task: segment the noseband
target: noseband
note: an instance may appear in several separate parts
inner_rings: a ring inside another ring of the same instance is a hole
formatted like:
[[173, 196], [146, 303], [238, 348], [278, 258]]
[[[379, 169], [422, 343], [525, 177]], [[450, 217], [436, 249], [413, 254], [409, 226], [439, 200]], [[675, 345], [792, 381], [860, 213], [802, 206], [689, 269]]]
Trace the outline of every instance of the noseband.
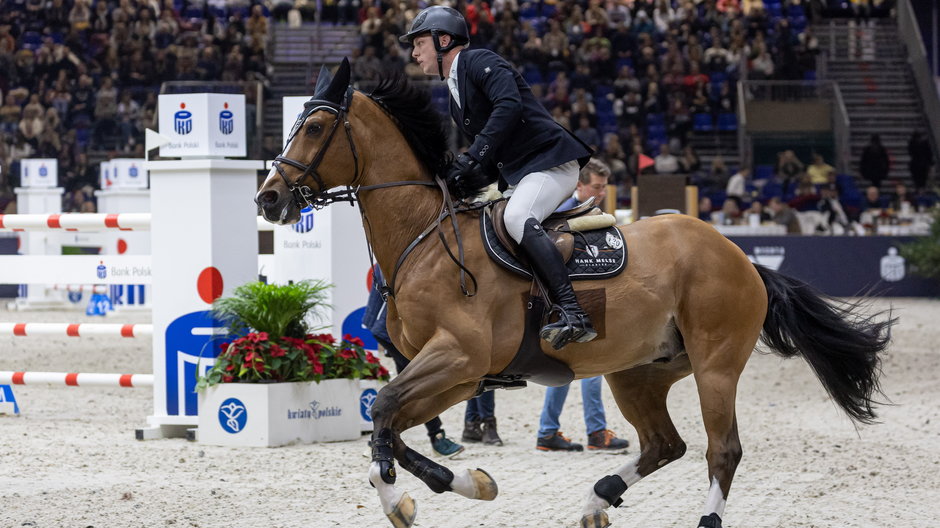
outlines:
[[[312, 98], [304, 104], [304, 111], [298, 118], [286, 143], [288, 146], [301, 130], [306, 119], [315, 112], [322, 110], [333, 113], [336, 117], [322, 146], [309, 164], [284, 156], [283, 153], [275, 158], [273, 165], [283, 180], [298, 206], [303, 209], [305, 204], [315, 209], [320, 209], [336, 201], [344, 201], [355, 202], [354, 191], [349, 189], [328, 194], [322, 179], [317, 170], [325, 155], [336, 133], [339, 123], [343, 120], [347, 138], [354, 161], [354, 175], [352, 186], [360, 179], [359, 166], [359, 157], [351, 131], [351, 127], [348, 117], [348, 110], [352, 97], [353, 89], [349, 86], [341, 104], [321, 99]], [[290, 182], [280, 164], [284, 163], [304, 172], [294, 182]], [[315, 190], [302, 183], [311, 175], [317, 186]]]

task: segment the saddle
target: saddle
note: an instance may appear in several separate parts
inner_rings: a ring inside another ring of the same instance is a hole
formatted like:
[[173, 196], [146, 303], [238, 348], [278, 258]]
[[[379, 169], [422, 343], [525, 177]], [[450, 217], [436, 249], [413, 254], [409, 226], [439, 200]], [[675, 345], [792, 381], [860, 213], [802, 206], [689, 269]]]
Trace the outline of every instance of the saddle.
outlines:
[[[502, 388], [518, 388], [528, 381], [549, 386], [560, 386], [571, 382], [575, 375], [566, 364], [543, 353], [539, 333], [548, 316], [551, 304], [541, 297], [539, 289], [518, 245], [506, 231], [503, 216], [507, 201], [500, 201], [485, 208], [481, 217], [481, 232], [487, 253], [496, 262], [510, 271], [533, 280], [531, 291], [520, 299], [525, 309], [525, 318], [523, 338], [515, 357], [505, 369], [498, 374], [485, 377], [480, 386], [480, 391]], [[567, 264], [571, 279], [600, 279], [612, 277], [622, 272], [627, 262], [627, 250], [622, 234], [616, 227], [614, 218], [595, 207], [592, 199], [577, 207], [550, 215], [542, 224], [545, 231], [553, 241]], [[592, 289], [581, 289], [576, 292], [579, 303], [591, 317], [600, 340], [605, 336], [606, 291], [602, 288]]]

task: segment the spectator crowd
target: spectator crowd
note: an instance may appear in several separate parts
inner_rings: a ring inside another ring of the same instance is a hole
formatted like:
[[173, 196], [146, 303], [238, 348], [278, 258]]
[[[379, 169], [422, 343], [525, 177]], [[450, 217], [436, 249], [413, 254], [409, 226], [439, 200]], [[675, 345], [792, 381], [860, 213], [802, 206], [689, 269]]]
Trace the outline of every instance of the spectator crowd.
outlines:
[[168, 81], [226, 81], [263, 80], [267, 74], [265, 51], [268, 35], [268, 11], [264, 5], [211, 0], [206, 4], [183, 4], [181, 0], [0, 0], [0, 195], [0, 200], [10, 201], [9, 189], [16, 184], [20, 173], [17, 160], [30, 157], [57, 158], [60, 184], [70, 192], [64, 210], [94, 210], [83, 203], [92, 199], [91, 190], [98, 185], [97, 161], [111, 157], [143, 157], [143, 129], [155, 126], [154, 115], [161, 83]]

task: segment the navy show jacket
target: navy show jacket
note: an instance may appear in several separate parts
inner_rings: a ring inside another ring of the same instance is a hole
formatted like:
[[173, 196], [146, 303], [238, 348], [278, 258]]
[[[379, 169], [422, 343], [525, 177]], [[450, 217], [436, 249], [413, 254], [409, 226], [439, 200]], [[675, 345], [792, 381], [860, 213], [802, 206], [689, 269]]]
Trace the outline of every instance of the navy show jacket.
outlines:
[[457, 75], [460, 106], [450, 97], [450, 113], [459, 129], [473, 141], [466, 153], [491, 171], [494, 167], [508, 184], [515, 185], [527, 174], [552, 168], [576, 159], [583, 168], [593, 152], [571, 132], [556, 122], [536, 98], [523, 78], [505, 59], [487, 49], [470, 49], [459, 52]]

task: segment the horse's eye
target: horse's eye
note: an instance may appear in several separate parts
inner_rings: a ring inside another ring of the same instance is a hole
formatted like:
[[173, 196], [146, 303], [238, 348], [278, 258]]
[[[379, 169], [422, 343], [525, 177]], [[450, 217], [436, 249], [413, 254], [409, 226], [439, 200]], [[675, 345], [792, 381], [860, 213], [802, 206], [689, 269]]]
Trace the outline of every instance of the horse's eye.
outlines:
[[316, 123], [309, 125], [306, 130], [307, 135], [316, 135], [320, 133], [322, 129], [321, 125]]

